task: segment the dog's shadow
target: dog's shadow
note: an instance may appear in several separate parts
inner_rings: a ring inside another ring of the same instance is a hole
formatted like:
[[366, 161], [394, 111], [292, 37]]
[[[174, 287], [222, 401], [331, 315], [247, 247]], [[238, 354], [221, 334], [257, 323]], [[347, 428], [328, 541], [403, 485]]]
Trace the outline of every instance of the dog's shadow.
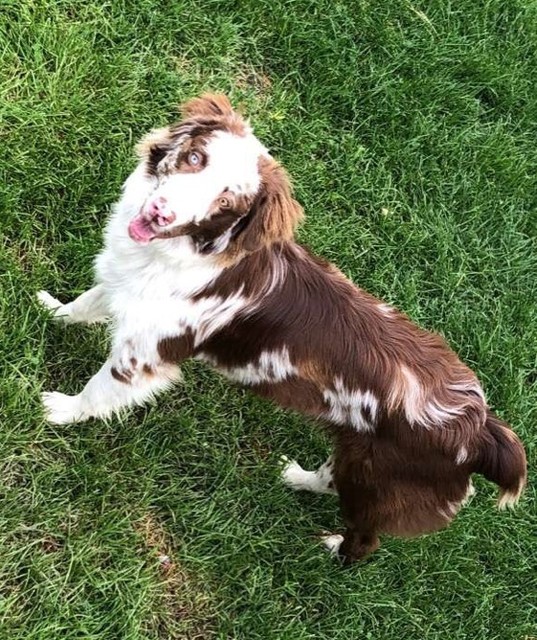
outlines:
[[44, 332], [41, 367], [43, 372], [43, 390], [72, 394], [80, 392], [89, 379], [97, 372], [107, 358], [109, 345], [108, 330], [105, 324], [92, 325], [78, 324], [66, 324], [51, 318], [50, 314], [43, 310], [41, 314], [44, 321], [47, 325]]

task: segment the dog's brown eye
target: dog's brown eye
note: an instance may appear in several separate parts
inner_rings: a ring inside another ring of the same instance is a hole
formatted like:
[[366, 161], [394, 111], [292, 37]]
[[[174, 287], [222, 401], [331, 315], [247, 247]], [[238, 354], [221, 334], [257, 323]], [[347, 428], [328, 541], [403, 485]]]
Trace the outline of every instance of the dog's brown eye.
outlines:
[[200, 165], [201, 163], [201, 156], [202, 155], [197, 152], [190, 152], [188, 155], [187, 160], [188, 164], [195, 167]]
[[224, 209], [230, 208], [231, 207], [231, 203], [230, 199], [224, 196], [221, 196], [219, 199], [219, 206]]

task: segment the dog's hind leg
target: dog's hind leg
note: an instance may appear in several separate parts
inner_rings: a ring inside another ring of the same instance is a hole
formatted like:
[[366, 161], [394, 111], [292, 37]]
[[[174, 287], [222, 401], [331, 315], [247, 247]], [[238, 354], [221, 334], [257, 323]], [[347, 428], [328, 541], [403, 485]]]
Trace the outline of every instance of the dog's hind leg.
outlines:
[[337, 550], [337, 552], [344, 564], [350, 564], [367, 556], [379, 548], [380, 542], [376, 533], [366, 532], [352, 528], [348, 528], [343, 535], [342, 541]]
[[377, 477], [369, 459], [360, 454], [370, 452], [371, 448], [361, 444], [353, 450], [345, 449], [340, 446], [336, 448], [336, 463], [334, 467], [334, 476], [339, 496], [341, 513], [346, 526], [343, 534], [334, 534], [323, 537], [323, 542], [333, 555], [337, 555], [344, 564], [350, 564], [374, 552], [380, 545], [378, 534], [383, 531], [382, 524], [384, 524], [386, 507], [382, 477]]
[[337, 494], [332, 477], [333, 459], [331, 455], [324, 464], [315, 471], [305, 471], [296, 461], [290, 460], [283, 455], [281, 459], [282, 469], [281, 476], [285, 485], [294, 490], [303, 490], [323, 494]]
[[333, 535], [324, 539], [324, 543], [331, 552], [338, 555], [344, 564], [350, 564], [365, 557], [375, 551], [380, 545], [378, 534], [379, 528], [378, 512], [381, 506], [377, 503], [378, 497], [365, 485], [360, 486], [353, 483], [346, 484], [341, 482], [341, 478], [338, 478], [339, 484], [340, 507], [346, 524], [346, 529], [336, 547], [331, 547], [329, 543], [337, 537]]
[[95, 323], [107, 321], [108, 312], [103, 285], [97, 285], [83, 293], [74, 300], [68, 303], [64, 304], [45, 291], [39, 291], [37, 297], [40, 303], [49, 310], [53, 312], [54, 319], [62, 321], [66, 323]]

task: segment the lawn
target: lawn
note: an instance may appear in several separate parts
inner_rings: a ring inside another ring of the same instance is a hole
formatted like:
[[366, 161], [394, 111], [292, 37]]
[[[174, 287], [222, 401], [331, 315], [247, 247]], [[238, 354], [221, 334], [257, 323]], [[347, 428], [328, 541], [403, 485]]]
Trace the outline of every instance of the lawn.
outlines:
[[[522, 640], [537, 637], [537, 514], [534, 475], [537, 435], [537, 5], [524, 0], [196, 0], [3, 0], [0, 9], [0, 326], [0, 496], [0, 640], [152, 640], [156, 639], [333, 640]], [[283, 452], [312, 468], [325, 459], [329, 443], [311, 424], [238, 390], [199, 364], [187, 364], [184, 384], [162, 397], [158, 405], [137, 409], [124, 418], [55, 428], [44, 422], [39, 402], [40, 390], [78, 391], [106, 356], [107, 338], [104, 329], [53, 325], [36, 302], [35, 291], [44, 288], [66, 301], [89, 287], [107, 213], [134, 163], [132, 146], [147, 129], [176, 119], [176, 104], [205, 90], [223, 91], [248, 114], [259, 136], [288, 169], [307, 215], [299, 237], [317, 252], [338, 264], [357, 284], [405, 311], [422, 326], [441, 332], [482, 379], [491, 406], [516, 429], [528, 448], [531, 485], [515, 512], [495, 511], [495, 487], [477, 478], [477, 494], [448, 531], [414, 540], [384, 539], [382, 548], [366, 562], [344, 570], [320, 548], [315, 534], [340, 525], [334, 498], [290, 493], [279, 483], [277, 461]]]

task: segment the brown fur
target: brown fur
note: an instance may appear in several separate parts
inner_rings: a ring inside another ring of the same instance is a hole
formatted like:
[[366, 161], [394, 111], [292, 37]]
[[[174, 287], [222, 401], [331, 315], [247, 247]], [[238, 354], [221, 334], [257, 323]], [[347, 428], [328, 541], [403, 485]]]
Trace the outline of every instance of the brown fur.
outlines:
[[[211, 243], [234, 224], [232, 241], [220, 258], [226, 267], [211, 285], [194, 296], [194, 301], [211, 296], [228, 297], [239, 292], [251, 301], [229, 324], [196, 345], [195, 329], [160, 342], [158, 351], [165, 362], [177, 362], [198, 355], [224, 371], [257, 363], [262, 353], [286, 350], [298, 373], [282, 381], [250, 384], [253, 391], [284, 406], [321, 420], [335, 439], [334, 481], [340, 497], [341, 509], [347, 528], [340, 553], [350, 562], [378, 548], [379, 534], [416, 535], [444, 527], [452, 520], [469, 491], [471, 473], [481, 473], [501, 487], [501, 502], [516, 501], [526, 481], [525, 451], [516, 435], [489, 411], [475, 374], [452, 352], [440, 336], [424, 331], [399, 312], [381, 307], [375, 298], [353, 285], [332, 265], [312, 255], [292, 239], [303, 213], [294, 199], [286, 172], [273, 159], [259, 159], [261, 186], [253, 202], [240, 202], [216, 211], [204, 221], [182, 227], [180, 235], [190, 235], [201, 253], [210, 252]], [[182, 136], [203, 137], [220, 128], [234, 131], [242, 122], [225, 97], [209, 95], [189, 102], [182, 109], [188, 120], [169, 130], [170, 140]], [[378, 412], [362, 406], [363, 430], [350, 423], [330, 418], [328, 396], [340, 393], [337, 387], [371, 393], [378, 402]], [[140, 147], [149, 159], [166, 138], [161, 131]]]
[[[263, 298], [262, 306], [254, 313], [246, 312], [194, 349], [185, 351], [185, 341], [173, 354], [163, 349], [160, 354], [173, 361], [202, 353], [222, 367], [243, 366], [258, 359], [261, 353], [287, 345], [292, 362], [298, 363], [299, 375], [278, 383], [252, 385], [252, 391], [282, 406], [325, 421], [327, 406], [322, 393], [336, 375], [341, 376], [349, 388], [367, 388], [385, 401], [372, 434], [361, 434], [350, 426], [327, 424], [335, 442], [335, 480], [347, 529], [341, 552], [349, 562], [377, 547], [379, 533], [408, 536], [434, 531], [449, 524], [467, 494], [471, 473], [479, 472], [501, 485], [503, 492], [519, 493], [525, 479], [525, 456], [519, 441], [511, 430], [498, 455], [497, 438], [490, 434], [491, 418], [481, 397], [469, 392], [462, 403], [463, 412], [444, 424], [428, 428], [410, 425], [399, 404], [390, 404], [391, 388], [400, 385], [394, 377], [397, 363], [403, 362], [412, 369], [425, 387], [444, 396], [447, 403], [453, 400], [448, 382], [462, 375], [474, 377], [447, 347], [442, 338], [419, 329], [400, 313], [389, 319], [378, 313], [375, 300], [296, 245], [285, 244], [263, 249], [249, 255], [224, 272], [211, 287], [196, 296], [230, 295], [245, 285], [247, 294], [262, 293], [264, 283], [272, 278], [271, 269], [275, 256], [288, 265], [287, 275], [280, 288]], [[468, 458], [463, 464], [455, 462], [461, 446], [468, 448]]]
[[289, 182], [286, 172], [278, 163], [271, 159], [260, 157], [258, 166], [261, 177], [261, 187], [253, 203], [250, 214], [251, 219], [243, 234], [237, 240], [237, 248], [249, 251], [253, 251], [276, 242], [289, 241], [293, 238], [296, 228], [303, 217], [303, 210], [292, 196]]
[[214, 244], [230, 227], [234, 227], [240, 223], [241, 219], [247, 216], [252, 203], [251, 197], [233, 194], [229, 192], [222, 192], [211, 206], [207, 217], [199, 222], [191, 222], [174, 228], [170, 231], [159, 234], [158, 238], [168, 238], [182, 236], [189, 236], [200, 253], [208, 254], [213, 251]]
[[245, 135], [245, 125], [244, 121], [240, 115], [234, 111], [227, 97], [221, 94], [213, 94], [207, 93], [198, 98], [192, 99], [180, 107], [181, 112], [186, 119], [192, 120], [217, 118], [223, 121], [227, 130], [236, 135]]
[[194, 98], [181, 105], [180, 110], [185, 119], [190, 119], [198, 117], [231, 117], [235, 116], [232, 106], [226, 95], [207, 93], [199, 97]]

